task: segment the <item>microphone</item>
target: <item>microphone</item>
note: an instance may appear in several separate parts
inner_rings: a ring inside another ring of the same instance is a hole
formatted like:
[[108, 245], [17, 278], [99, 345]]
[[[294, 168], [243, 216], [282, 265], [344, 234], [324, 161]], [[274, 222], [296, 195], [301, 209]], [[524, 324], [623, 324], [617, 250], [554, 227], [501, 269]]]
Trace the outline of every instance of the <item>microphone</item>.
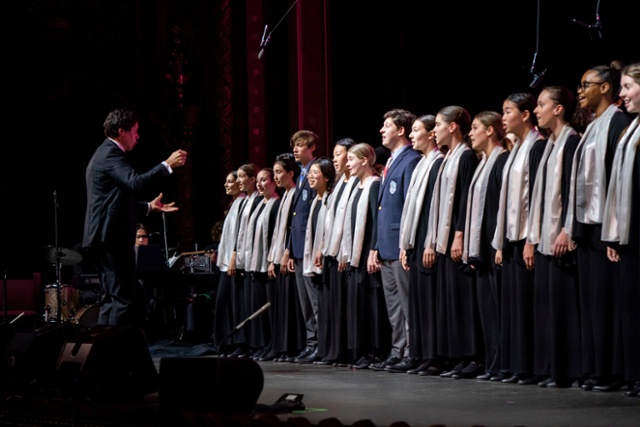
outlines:
[[258, 59], [262, 58], [264, 54], [266, 46], [270, 39], [270, 34], [267, 36], [268, 25], [265, 25], [265, 26], [262, 38], [260, 45], [262, 48], [258, 55]]
[[594, 27], [597, 31], [599, 39], [603, 40], [602, 26], [599, 14], [596, 14], [596, 22], [594, 25]]
[[595, 24], [587, 24], [577, 19], [573, 19], [574, 23], [583, 27], [589, 30], [596, 30], [599, 39], [603, 40], [603, 33], [602, 31], [603, 29], [599, 14], [596, 14], [596, 20]]
[[272, 303], [268, 302], [246, 319], [236, 326], [235, 330], [239, 330], [243, 328], [246, 323], [252, 320], [256, 317], [260, 315], [268, 309], [270, 308], [271, 304]]
[[544, 77], [545, 73], [546, 73], [546, 69], [541, 72], [542, 73], [537, 74], [533, 74], [533, 79], [529, 86], [533, 89], [534, 88], [541, 82]]

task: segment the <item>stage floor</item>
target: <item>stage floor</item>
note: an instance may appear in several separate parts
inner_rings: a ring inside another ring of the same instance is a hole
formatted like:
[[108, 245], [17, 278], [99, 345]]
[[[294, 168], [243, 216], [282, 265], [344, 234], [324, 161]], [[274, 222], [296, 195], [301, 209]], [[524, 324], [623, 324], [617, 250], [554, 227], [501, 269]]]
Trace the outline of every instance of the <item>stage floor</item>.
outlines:
[[558, 389], [547, 389], [532, 385], [527, 386], [471, 380], [419, 376], [400, 373], [287, 363], [259, 362], [265, 377], [264, 388], [258, 403], [272, 404], [284, 393], [304, 393], [305, 412], [288, 416], [301, 415], [316, 425], [323, 419], [335, 417], [345, 425], [350, 425], [360, 420], [370, 419], [376, 426], [388, 426], [395, 422], [403, 421], [414, 427], [441, 425], [449, 427], [469, 427], [473, 426], [500, 427], [526, 426], [531, 427], [611, 427], [640, 426], [640, 398], [623, 397], [624, 390], [613, 392], [587, 392], [578, 388]]
[[[254, 412], [242, 416], [258, 420], [270, 415], [272, 422], [252, 425], [274, 426], [274, 415], [264, 409], [270, 407], [285, 393], [302, 394], [305, 411], [275, 414], [281, 425], [294, 426], [309, 425], [328, 426], [331, 419], [339, 421], [343, 426], [364, 425], [357, 422], [368, 420], [370, 425], [384, 427], [401, 422], [411, 427], [445, 426], [450, 427], [517, 427], [640, 427], [640, 398], [623, 397], [625, 389], [614, 392], [585, 392], [576, 387], [565, 389], [547, 389], [532, 385], [527, 386], [471, 380], [460, 380], [306, 364], [270, 362], [255, 362], [262, 372], [265, 381]], [[142, 401], [125, 404], [112, 404], [55, 398], [8, 395], [0, 405], [0, 425], [33, 426], [107, 426], [230, 425], [249, 425], [241, 422], [221, 422], [217, 415], [204, 411], [192, 413], [178, 424], [170, 424], [161, 409], [159, 391], [144, 396]], [[160, 368], [163, 358], [193, 357], [218, 359], [207, 345], [193, 345], [167, 341], [149, 346], [153, 362], [163, 378]], [[205, 372], [187, 379], [191, 393], [210, 390], [217, 381]]]

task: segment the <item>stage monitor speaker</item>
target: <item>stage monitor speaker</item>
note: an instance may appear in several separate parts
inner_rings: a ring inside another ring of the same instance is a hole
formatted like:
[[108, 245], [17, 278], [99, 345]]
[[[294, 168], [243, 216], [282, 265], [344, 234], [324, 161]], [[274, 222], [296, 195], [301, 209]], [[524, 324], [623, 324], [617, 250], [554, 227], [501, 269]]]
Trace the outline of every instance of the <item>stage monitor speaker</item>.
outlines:
[[13, 325], [9, 321], [5, 321], [0, 324], [0, 352], [5, 353], [14, 336], [15, 336], [16, 331]]
[[65, 343], [59, 356], [57, 367], [57, 384], [62, 394], [66, 396], [104, 402], [127, 402], [142, 401], [145, 396], [158, 390], [158, 373], [150, 353], [142, 330], [131, 326], [97, 326], [80, 334], [76, 338]]
[[39, 393], [50, 387], [55, 378], [57, 358], [65, 341], [72, 337], [75, 333], [73, 325], [66, 323], [49, 324], [30, 332], [22, 332], [16, 331], [10, 332], [11, 338], [4, 353], [5, 370], [3, 378], [3, 382], [11, 393], [30, 394]]
[[159, 397], [160, 409], [164, 417], [171, 422], [177, 421], [176, 417], [186, 413], [219, 413], [226, 414], [249, 413], [255, 410], [257, 401], [263, 389], [264, 377], [262, 370], [256, 362], [250, 359], [233, 359], [208, 356], [186, 357], [164, 358], [160, 360], [160, 376]]

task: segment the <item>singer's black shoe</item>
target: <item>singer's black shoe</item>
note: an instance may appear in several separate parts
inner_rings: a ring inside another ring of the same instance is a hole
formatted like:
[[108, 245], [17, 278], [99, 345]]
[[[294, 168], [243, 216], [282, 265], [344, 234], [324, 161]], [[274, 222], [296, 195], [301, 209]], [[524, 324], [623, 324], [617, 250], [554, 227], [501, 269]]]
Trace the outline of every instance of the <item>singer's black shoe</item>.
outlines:
[[243, 358], [247, 356], [248, 350], [245, 346], [239, 346], [231, 353], [227, 354], [228, 359], [229, 358]]
[[318, 356], [318, 352], [317, 349], [313, 349], [315, 350], [309, 355], [303, 358], [297, 358], [294, 362], [294, 363], [305, 364], [312, 364], [313, 362], [321, 360], [321, 357]]
[[315, 351], [316, 347], [309, 345], [302, 350], [301, 353], [294, 357], [294, 361], [298, 359], [303, 359], [307, 357], [312, 353]]

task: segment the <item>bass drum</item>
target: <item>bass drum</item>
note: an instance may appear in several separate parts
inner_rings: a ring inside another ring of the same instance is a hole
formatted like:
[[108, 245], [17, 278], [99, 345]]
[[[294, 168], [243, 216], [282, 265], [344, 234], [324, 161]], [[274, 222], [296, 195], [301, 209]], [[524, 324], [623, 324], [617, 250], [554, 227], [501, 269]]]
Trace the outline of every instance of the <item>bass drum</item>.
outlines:
[[98, 305], [90, 305], [82, 308], [76, 311], [70, 321], [72, 324], [77, 325], [78, 329], [82, 331], [90, 330], [97, 326], [98, 323], [99, 307]]

